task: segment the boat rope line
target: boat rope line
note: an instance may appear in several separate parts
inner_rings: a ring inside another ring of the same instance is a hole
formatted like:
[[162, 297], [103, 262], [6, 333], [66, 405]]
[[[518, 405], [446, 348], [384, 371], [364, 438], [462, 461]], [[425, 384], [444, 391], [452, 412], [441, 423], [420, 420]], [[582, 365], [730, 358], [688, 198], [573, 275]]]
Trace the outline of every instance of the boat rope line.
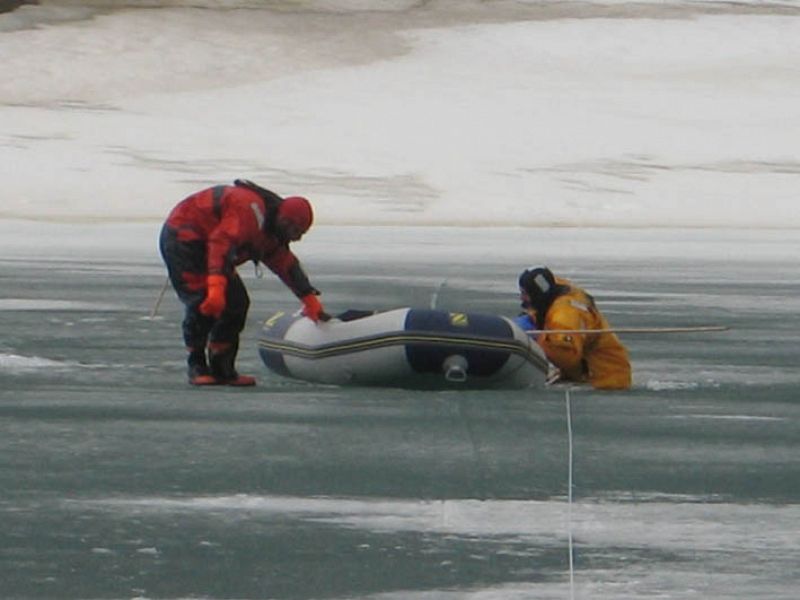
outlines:
[[499, 340], [495, 338], [467, 337], [454, 335], [430, 334], [422, 332], [395, 332], [315, 346], [310, 346], [291, 341], [261, 338], [258, 343], [261, 349], [280, 352], [290, 356], [311, 359], [321, 359], [349, 353], [407, 344], [419, 344], [431, 346], [449, 346], [460, 345], [468, 349], [479, 349], [501, 351], [519, 355], [543, 370], [547, 370], [547, 361], [537, 354], [531, 351], [529, 346], [517, 339]]
[[447, 277], [441, 281], [441, 282], [437, 288], [432, 294], [430, 304], [430, 309], [435, 310], [438, 302], [438, 298], [441, 292], [447, 284]]
[[530, 335], [549, 334], [590, 334], [611, 333], [634, 334], [652, 334], [685, 333], [722, 332], [731, 329], [727, 326], [708, 325], [710, 326], [665, 327], [645, 328], [630, 327], [626, 328], [590, 329], [529, 329], [524, 331]]
[[568, 556], [569, 570], [569, 578], [570, 600], [574, 600], [574, 559], [573, 536], [572, 518], [573, 496], [573, 442], [570, 391], [568, 387], [565, 391], [565, 402], [568, 448], [568, 456], [567, 509]]
[[168, 276], [164, 282], [149, 315], [149, 319], [152, 320], [156, 317], [165, 294], [170, 284], [170, 280]]

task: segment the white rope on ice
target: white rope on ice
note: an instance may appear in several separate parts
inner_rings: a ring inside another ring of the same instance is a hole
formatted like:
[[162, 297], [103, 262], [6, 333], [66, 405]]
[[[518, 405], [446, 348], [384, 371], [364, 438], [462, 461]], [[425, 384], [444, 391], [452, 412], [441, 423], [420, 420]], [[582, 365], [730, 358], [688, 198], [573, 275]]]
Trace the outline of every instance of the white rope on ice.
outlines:
[[573, 488], [573, 444], [572, 433], [571, 412], [570, 391], [568, 387], [565, 391], [565, 399], [566, 417], [568, 440], [568, 488], [567, 501], [568, 499], [567, 514], [568, 548], [569, 576], [570, 600], [574, 600], [574, 558], [573, 543], [572, 520]]
[[437, 305], [439, 296], [441, 291], [446, 287], [447, 283], [447, 277], [441, 281], [441, 282], [437, 288], [432, 294], [430, 302], [430, 310], [436, 310]]
[[165, 294], [170, 284], [170, 280], [168, 276], [164, 282], [161, 288], [154, 305], [152, 308], [148, 318], [152, 320], [156, 317], [160, 306], [163, 300]]

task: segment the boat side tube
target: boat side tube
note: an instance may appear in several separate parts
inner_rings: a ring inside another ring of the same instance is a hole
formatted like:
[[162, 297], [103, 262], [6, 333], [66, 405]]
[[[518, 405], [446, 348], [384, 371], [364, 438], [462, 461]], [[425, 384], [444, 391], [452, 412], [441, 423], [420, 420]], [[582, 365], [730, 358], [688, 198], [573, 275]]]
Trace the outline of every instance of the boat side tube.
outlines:
[[265, 321], [259, 344], [259, 352], [266, 366], [276, 374], [308, 381], [344, 385], [372, 385], [412, 388], [521, 388], [544, 383], [548, 363], [538, 345], [508, 318], [494, 315], [405, 308], [378, 313], [350, 321], [335, 319], [325, 323], [316, 324], [298, 314], [277, 313]]

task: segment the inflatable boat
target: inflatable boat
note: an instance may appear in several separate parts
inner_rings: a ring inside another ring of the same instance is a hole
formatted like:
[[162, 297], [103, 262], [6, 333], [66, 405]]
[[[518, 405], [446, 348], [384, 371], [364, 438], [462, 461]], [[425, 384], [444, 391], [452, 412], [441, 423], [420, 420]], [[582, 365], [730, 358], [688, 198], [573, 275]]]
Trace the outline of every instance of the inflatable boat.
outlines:
[[315, 323], [297, 313], [278, 312], [264, 322], [259, 341], [259, 353], [267, 368], [280, 375], [305, 381], [328, 384], [433, 389], [502, 388], [517, 389], [544, 384], [549, 364], [540, 348], [522, 329], [505, 317], [473, 313], [460, 313], [423, 309], [401, 308], [383, 312], [349, 311], [326, 322]]

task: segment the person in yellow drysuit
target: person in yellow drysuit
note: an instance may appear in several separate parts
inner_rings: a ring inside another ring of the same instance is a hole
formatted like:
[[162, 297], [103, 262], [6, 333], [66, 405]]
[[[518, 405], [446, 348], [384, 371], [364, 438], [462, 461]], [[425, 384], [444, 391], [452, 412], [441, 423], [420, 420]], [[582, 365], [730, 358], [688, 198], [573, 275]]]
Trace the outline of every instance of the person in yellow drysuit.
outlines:
[[535, 335], [546, 356], [560, 371], [560, 379], [578, 382], [588, 382], [596, 389], [628, 389], [632, 382], [631, 367], [626, 349], [614, 333], [548, 333], [548, 330], [603, 330], [611, 328], [597, 307], [592, 296], [566, 279], [558, 278], [546, 267], [533, 267], [524, 271], [519, 278], [520, 295], [523, 308], [539, 330]]

